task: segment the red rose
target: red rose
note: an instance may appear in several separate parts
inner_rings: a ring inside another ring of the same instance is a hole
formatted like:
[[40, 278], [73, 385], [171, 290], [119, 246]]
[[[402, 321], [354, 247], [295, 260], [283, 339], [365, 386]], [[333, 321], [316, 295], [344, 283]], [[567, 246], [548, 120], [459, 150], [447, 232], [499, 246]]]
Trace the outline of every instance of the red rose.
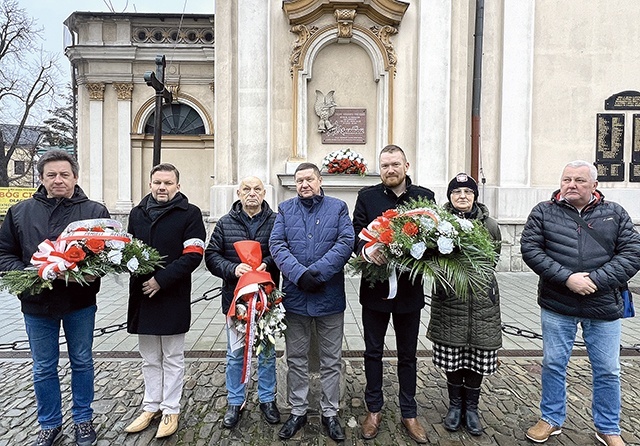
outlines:
[[409, 236], [413, 236], [417, 234], [419, 230], [418, 226], [413, 222], [409, 221], [411, 222], [406, 222], [403, 226], [402, 230], [405, 234]]
[[86, 241], [85, 245], [88, 249], [94, 253], [99, 253], [103, 251], [105, 247], [105, 244], [103, 240], [95, 239], [90, 239]]
[[76, 245], [73, 245], [66, 250], [63, 256], [64, 259], [70, 262], [74, 262], [76, 263], [81, 261], [85, 259], [86, 255], [83, 249]]
[[390, 209], [382, 213], [383, 216], [389, 219], [396, 217], [398, 214], [398, 212], [394, 209]]
[[390, 244], [393, 240], [393, 231], [391, 230], [387, 230], [383, 232], [379, 235], [379, 240], [386, 245]]
[[104, 232], [104, 229], [102, 227], [96, 226], [90, 229], [92, 230], [90, 231], [95, 232]]

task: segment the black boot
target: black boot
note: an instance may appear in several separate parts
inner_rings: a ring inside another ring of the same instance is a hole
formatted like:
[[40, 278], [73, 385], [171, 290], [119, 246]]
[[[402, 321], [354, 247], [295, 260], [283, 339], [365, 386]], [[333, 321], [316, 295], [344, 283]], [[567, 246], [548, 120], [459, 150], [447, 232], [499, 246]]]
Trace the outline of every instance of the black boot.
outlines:
[[463, 394], [463, 386], [447, 382], [447, 385], [449, 397], [449, 408], [446, 416], [444, 417], [443, 424], [445, 428], [450, 431], [457, 431], [461, 425]]
[[483, 432], [483, 428], [478, 415], [478, 404], [480, 392], [480, 388], [471, 388], [464, 386], [465, 406], [465, 422], [467, 431], [472, 435], [477, 436], [481, 435]]

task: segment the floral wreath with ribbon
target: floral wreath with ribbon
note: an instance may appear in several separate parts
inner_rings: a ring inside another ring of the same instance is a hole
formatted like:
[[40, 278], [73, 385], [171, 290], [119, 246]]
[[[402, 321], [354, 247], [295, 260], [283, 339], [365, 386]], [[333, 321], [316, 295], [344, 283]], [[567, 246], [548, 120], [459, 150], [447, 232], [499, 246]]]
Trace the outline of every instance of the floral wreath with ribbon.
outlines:
[[147, 274], [161, 267], [162, 256], [153, 248], [134, 238], [123, 229], [121, 223], [116, 220], [103, 218], [76, 221], [69, 224], [55, 241], [45, 240], [38, 245], [38, 250], [32, 256], [30, 261], [31, 265], [23, 270], [5, 271], [0, 278], [0, 289], [5, 289], [13, 294], [28, 292], [33, 295], [52, 288], [54, 279], [63, 279], [66, 283], [73, 282], [86, 285], [95, 278], [111, 273]]
[[[389, 280], [389, 299], [396, 298], [398, 274], [406, 273], [413, 282], [419, 277], [433, 292], [437, 288], [464, 299], [472, 295], [485, 292], [494, 279], [494, 270], [497, 259], [496, 246], [485, 227], [478, 221], [464, 219], [454, 215], [426, 199], [417, 199], [397, 208], [388, 210], [371, 222], [367, 227], [362, 229], [358, 237], [365, 242], [361, 255], [351, 259], [349, 263], [350, 267], [369, 281], [371, 286], [380, 281]], [[385, 265], [376, 265], [369, 255], [379, 249], [387, 260]]]
[[262, 255], [260, 243], [253, 240], [242, 240], [234, 243], [234, 247], [241, 261], [251, 266], [252, 270], [242, 275], [234, 291], [234, 296], [227, 315], [227, 325], [229, 329], [231, 350], [244, 349], [243, 365], [241, 383], [248, 383], [251, 372], [251, 362], [254, 351], [256, 355], [275, 347], [276, 337], [282, 336], [286, 327], [284, 320], [285, 310], [282, 304], [283, 293], [276, 288], [270, 273], [266, 271], [257, 271], [262, 262]]

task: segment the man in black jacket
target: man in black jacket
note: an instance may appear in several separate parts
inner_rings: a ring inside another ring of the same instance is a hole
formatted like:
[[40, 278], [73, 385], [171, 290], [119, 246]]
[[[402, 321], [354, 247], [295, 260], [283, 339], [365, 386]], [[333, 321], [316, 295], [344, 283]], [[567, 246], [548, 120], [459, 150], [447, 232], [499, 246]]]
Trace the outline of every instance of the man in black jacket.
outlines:
[[[369, 440], [377, 435], [382, 418], [383, 396], [382, 388], [383, 370], [382, 360], [385, 335], [391, 316], [396, 336], [398, 360], [399, 398], [402, 421], [410, 436], [418, 443], [424, 443], [428, 441], [425, 431], [417, 419], [416, 386], [417, 342], [422, 308], [425, 304], [423, 286], [419, 279], [412, 283], [407, 274], [400, 274], [397, 279], [397, 292], [393, 292], [389, 280], [371, 287], [370, 282], [363, 278], [360, 285], [360, 297], [365, 345], [365, 372], [367, 383], [365, 393], [368, 414], [362, 425], [362, 437]], [[402, 149], [394, 145], [388, 145], [380, 152], [380, 184], [364, 188], [359, 192], [353, 215], [353, 221], [356, 238], [355, 253], [362, 256], [366, 261], [381, 265], [388, 261], [376, 245], [364, 250], [365, 241], [357, 239], [359, 232], [385, 211], [406, 203], [412, 198], [422, 197], [434, 201], [434, 193], [429, 189], [412, 184], [407, 174], [409, 164]]]
[[622, 301], [619, 290], [640, 268], [640, 237], [626, 211], [617, 203], [605, 201], [601, 192], [597, 190], [597, 169], [587, 161], [575, 161], [566, 165], [562, 173], [560, 189], [553, 193], [551, 200], [537, 204], [530, 213], [521, 237], [521, 248], [523, 259], [531, 269], [539, 275], [538, 303], [541, 307], [541, 318], [543, 343], [542, 395], [540, 404], [541, 418], [525, 435], [534, 442], [543, 443], [551, 436], [559, 434], [566, 415], [566, 371], [579, 323], [582, 327], [582, 333], [592, 367], [593, 381], [592, 413], [596, 430], [596, 437], [601, 443], [612, 446], [625, 445], [620, 436], [619, 422], [621, 406], [619, 349], [621, 332]]
[[[34, 295], [24, 292], [19, 295], [33, 361], [33, 374], [39, 423], [42, 427], [34, 446], [51, 446], [62, 436], [62, 423], [61, 392], [58, 371], [60, 326], [63, 325], [71, 369], [72, 411], [77, 445], [84, 446], [95, 444], [96, 434], [92, 425], [93, 410], [91, 406], [94, 396], [94, 368], [92, 356], [93, 335], [96, 309], [96, 296], [100, 288], [100, 280], [88, 276], [89, 285], [85, 286], [75, 283], [65, 283], [62, 272], [51, 288]], [[23, 270], [30, 265], [31, 256], [38, 250], [38, 245], [47, 239], [54, 242], [67, 226], [74, 221], [110, 217], [107, 209], [101, 204], [90, 200], [77, 184], [79, 168], [77, 161], [64, 150], [49, 150], [38, 160], [37, 168], [41, 184], [32, 198], [16, 204], [9, 209], [0, 230], [0, 271]]]
[[[222, 296], [222, 313], [227, 314], [231, 305], [235, 288], [240, 277], [251, 270], [251, 266], [242, 262], [234, 247], [235, 242], [245, 240], [254, 240], [260, 243], [262, 254], [262, 263], [257, 270], [269, 272], [274, 283], [279, 284], [279, 271], [269, 252], [269, 239], [276, 215], [265, 200], [266, 191], [261, 180], [255, 177], [247, 177], [241, 181], [237, 191], [239, 200], [234, 203], [229, 213], [220, 218], [215, 227], [205, 253], [206, 266], [212, 274], [223, 279]], [[244, 352], [244, 348], [232, 348], [229, 339], [229, 328], [227, 328], [228, 345], [227, 354], [226, 381], [228, 406], [222, 424], [227, 428], [234, 428], [239, 421], [246, 401], [245, 385], [241, 383]], [[280, 423], [280, 414], [275, 403], [276, 387], [276, 362], [275, 349], [261, 352], [258, 356], [258, 393], [260, 408], [266, 421], [272, 424]]]
[[191, 274], [201, 263], [204, 251], [206, 234], [201, 210], [189, 202], [187, 197], [180, 192], [179, 172], [173, 164], [163, 163], [153, 167], [150, 173], [150, 193], [130, 212], [128, 230], [134, 237], [155, 248], [164, 258], [162, 267], [150, 274], [130, 277], [127, 328], [129, 333], [137, 334], [139, 350], [143, 360], [144, 395], [142, 413], [124, 429], [126, 433], [137, 433], [145, 429], [153, 419], [162, 416], [162, 420], [156, 433], [156, 438], [168, 437], [177, 431], [183, 385], [185, 336], [190, 327], [191, 315]]

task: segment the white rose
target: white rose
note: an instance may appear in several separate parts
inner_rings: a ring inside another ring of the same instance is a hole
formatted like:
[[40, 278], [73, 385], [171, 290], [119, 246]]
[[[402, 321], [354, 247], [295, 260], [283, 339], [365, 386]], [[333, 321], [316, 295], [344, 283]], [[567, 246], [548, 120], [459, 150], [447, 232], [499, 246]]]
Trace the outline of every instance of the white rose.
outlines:
[[452, 253], [453, 251], [454, 244], [452, 239], [447, 237], [440, 236], [437, 241], [438, 249], [440, 253], [446, 255]]
[[472, 231], [473, 229], [473, 224], [471, 221], [457, 217], [456, 216], [458, 223], [459, 223], [462, 230], [467, 233]]
[[120, 265], [122, 261], [122, 251], [118, 250], [119, 249], [115, 249], [108, 252], [107, 255], [108, 260], [112, 262], [112, 263], [116, 265]]
[[139, 262], [137, 258], [136, 257], [132, 257], [127, 263], [127, 265], [126, 265], [129, 271], [133, 273], [134, 272], [138, 269], [139, 265]]
[[412, 246], [410, 252], [412, 256], [416, 259], [421, 259], [423, 255], [426, 250], [426, 244], [423, 242], [419, 242], [413, 245]]
[[451, 223], [445, 220], [442, 220], [438, 225], [438, 231], [443, 234], [448, 235], [455, 235], [456, 233], [455, 229]]

